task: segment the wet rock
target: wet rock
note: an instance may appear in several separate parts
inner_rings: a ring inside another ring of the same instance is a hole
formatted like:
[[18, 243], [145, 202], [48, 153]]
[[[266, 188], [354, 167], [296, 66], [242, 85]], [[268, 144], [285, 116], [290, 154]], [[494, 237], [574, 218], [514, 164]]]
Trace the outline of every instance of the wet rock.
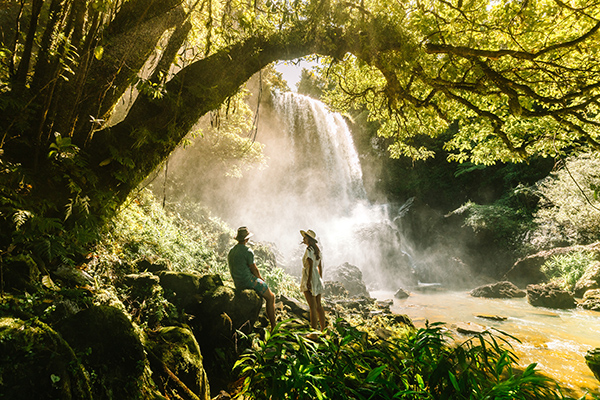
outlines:
[[185, 328], [172, 326], [162, 328], [150, 335], [147, 342], [147, 347], [151, 366], [154, 373], [154, 380], [163, 388], [162, 393], [168, 393], [175, 398], [188, 398], [188, 391], [192, 392], [195, 396], [202, 400], [210, 399], [209, 383], [202, 362], [203, 358], [198, 343], [190, 330]]
[[16, 400], [27, 400], [34, 399], [43, 400], [60, 399], [65, 400], [92, 399], [92, 395], [89, 381], [74, 352], [58, 333], [45, 324], [35, 319], [26, 322], [13, 318], [0, 318], [0, 398]]
[[140, 274], [131, 274], [124, 276], [123, 283], [130, 288], [131, 295], [132, 297], [145, 299], [153, 295], [160, 286], [160, 281], [159, 277], [149, 272], [145, 272]]
[[400, 299], [405, 299], [409, 297], [410, 295], [410, 293], [405, 290], [401, 288], [394, 294], [394, 296], [395, 298]]
[[588, 290], [595, 289], [600, 289], [600, 261], [596, 261], [589, 266], [581, 278], [577, 282], [574, 289], [574, 295], [577, 297], [582, 297]]
[[520, 289], [515, 285], [508, 281], [503, 281], [492, 284], [484, 285], [474, 289], [469, 293], [472, 297], [495, 298], [521, 298], [526, 296], [526, 292]]
[[469, 322], [460, 322], [450, 326], [455, 329], [459, 333], [466, 335], [475, 335], [484, 333], [487, 329], [483, 326], [475, 323]]
[[142, 397], [140, 392], [143, 388], [142, 377], [146, 363], [146, 359], [143, 346], [132, 324], [122, 311], [114, 307], [106, 306], [95, 306], [79, 312], [57, 324], [56, 329], [62, 336], [79, 357], [86, 370], [97, 377], [92, 382], [92, 391], [94, 399], [129, 398]]
[[481, 314], [476, 314], [478, 315], [474, 315], [478, 318], [486, 319], [496, 321], [503, 321], [507, 320], [507, 317], [497, 315]]
[[553, 283], [537, 285], [527, 285], [527, 299], [530, 304], [537, 307], [544, 307], [562, 309], [571, 309], [576, 307], [577, 303], [572, 294]]
[[357, 267], [346, 262], [339, 266], [329, 271], [328, 270], [327, 280], [339, 282], [348, 292], [348, 295], [352, 297], [359, 296], [369, 296], [369, 293], [364, 283], [361, 270]]
[[593, 289], [585, 292], [582, 300], [579, 304], [582, 308], [595, 311], [600, 311], [600, 289]]
[[600, 381], [600, 348], [596, 348], [591, 350], [588, 350], [585, 356], [586, 363], [587, 365], [593, 373], [596, 379]]

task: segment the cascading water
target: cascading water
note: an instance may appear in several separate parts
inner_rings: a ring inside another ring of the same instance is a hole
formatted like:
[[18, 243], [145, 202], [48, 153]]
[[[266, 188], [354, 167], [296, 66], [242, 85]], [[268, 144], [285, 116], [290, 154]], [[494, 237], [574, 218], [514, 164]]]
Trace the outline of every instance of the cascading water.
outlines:
[[[291, 274], [300, 272], [299, 257], [304, 249], [300, 245], [299, 229], [312, 229], [317, 232], [324, 254], [324, 264], [331, 267], [347, 262], [361, 268], [365, 282], [371, 285], [378, 285], [385, 281], [389, 290], [402, 286], [410, 272], [406, 255], [409, 251], [397, 225], [390, 217], [387, 206], [369, 204], [363, 182], [360, 161], [349, 129], [342, 115], [328, 111], [324, 104], [309, 97], [292, 93], [280, 93], [273, 96], [274, 115], [273, 122], [261, 121], [257, 139], [266, 146], [264, 151], [268, 158], [268, 168], [250, 173], [237, 187], [245, 193], [243, 204], [235, 215], [226, 219], [233, 225], [246, 225], [257, 234], [257, 240], [273, 242], [284, 257], [283, 264]], [[395, 270], [394, 278], [380, 278], [384, 270]]]

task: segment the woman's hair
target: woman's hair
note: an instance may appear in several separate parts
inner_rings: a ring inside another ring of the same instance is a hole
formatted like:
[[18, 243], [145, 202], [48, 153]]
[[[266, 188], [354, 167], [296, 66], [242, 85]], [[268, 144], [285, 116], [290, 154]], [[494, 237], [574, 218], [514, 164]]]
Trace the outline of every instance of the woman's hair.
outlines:
[[309, 242], [308, 247], [313, 249], [314, 253], [315, 251], [316, 258], [318, 261], [321, 257], [320, 250], [318, 246], [316, 241], [309, 236], [304, 236], [307, 237], [308, 241]]

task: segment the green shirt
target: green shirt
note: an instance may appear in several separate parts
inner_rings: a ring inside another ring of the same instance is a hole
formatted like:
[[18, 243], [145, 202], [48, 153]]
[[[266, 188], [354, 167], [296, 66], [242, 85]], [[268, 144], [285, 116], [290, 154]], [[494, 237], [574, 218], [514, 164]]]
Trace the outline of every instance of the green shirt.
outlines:
[[250, 270], [249, 266], [254, 264], [254, 252], [242, 243], [238, 243], [228, 252], [228, 260], [229, 268], [232, 278], [237, 289], [242, 289], [253, 288], [253, 284], [256, 278]]

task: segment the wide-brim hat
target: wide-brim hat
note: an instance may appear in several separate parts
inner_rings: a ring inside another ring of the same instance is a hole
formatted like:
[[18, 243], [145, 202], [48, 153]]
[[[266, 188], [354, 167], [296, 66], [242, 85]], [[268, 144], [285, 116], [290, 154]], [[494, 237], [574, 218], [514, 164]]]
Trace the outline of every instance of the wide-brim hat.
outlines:
[[252, 234], [245, 226], [243, 227], [238, 228], [237, 234], [235, 238], [235, 240], [241, 241], [253, 236], [253, 232]]
[[304, 231], [305, 230], [300, 230], [301, 235], [309, 237], [316, 242], [318, 242], [318, 240], [316, 238], [316, 233], [312, 230], [308, 229], [310, 230]]

